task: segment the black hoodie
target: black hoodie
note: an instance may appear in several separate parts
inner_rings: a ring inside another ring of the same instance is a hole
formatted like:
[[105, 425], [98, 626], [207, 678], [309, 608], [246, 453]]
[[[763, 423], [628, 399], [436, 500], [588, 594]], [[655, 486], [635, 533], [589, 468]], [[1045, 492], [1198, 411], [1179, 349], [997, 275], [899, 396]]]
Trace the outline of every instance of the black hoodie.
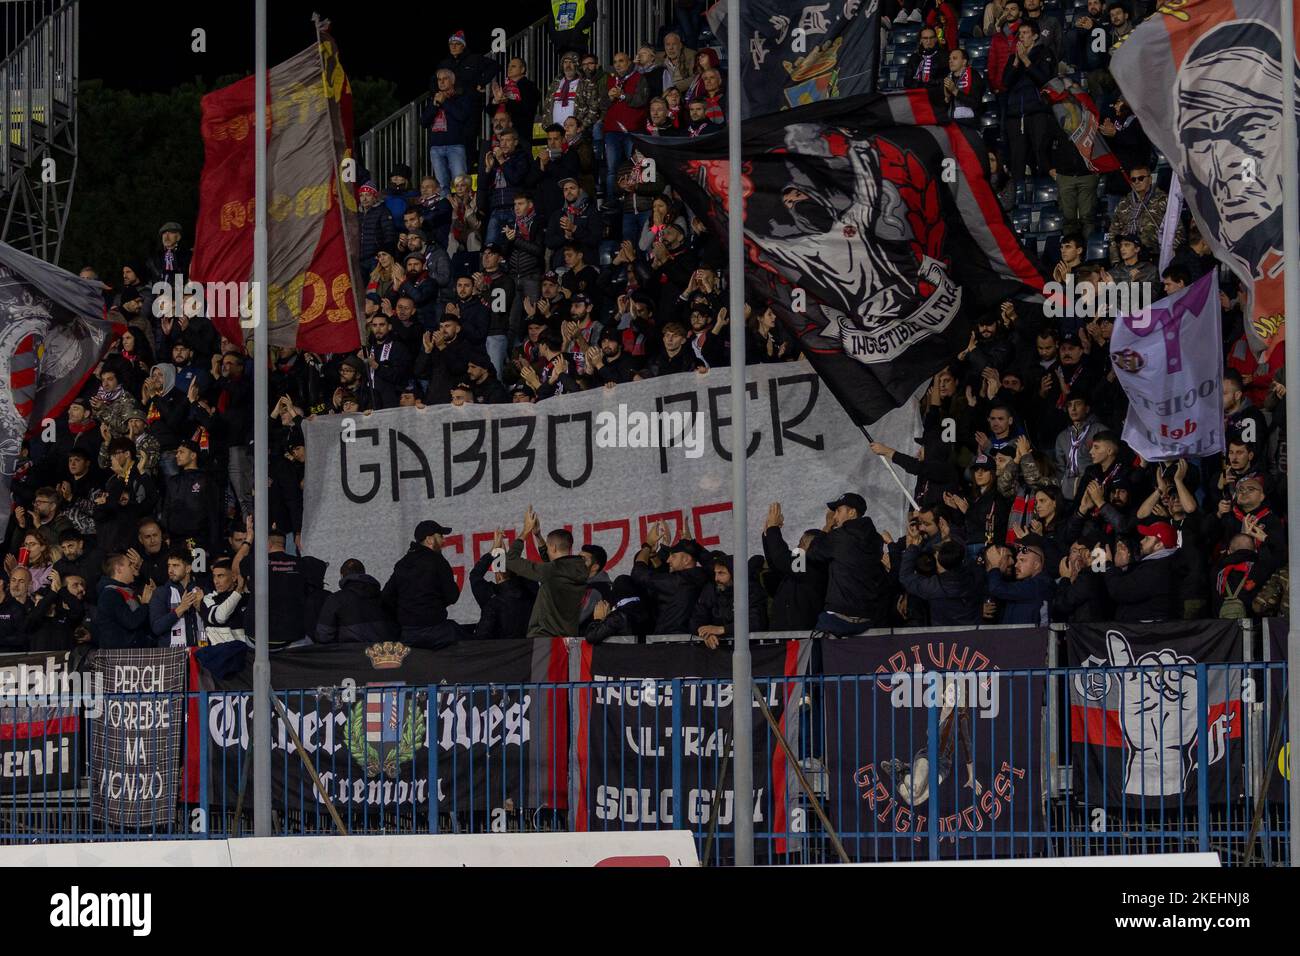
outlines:
[[368, 574], [350, 574], [341, 578], [339, 591], [329, 594], [325, 599], [314, 634], [314, 639], [317, 644], [340, 643], [375, 643], [396, 638], [397, 630], [393, 621], [381, 605], [380, 586], [377, 580]]

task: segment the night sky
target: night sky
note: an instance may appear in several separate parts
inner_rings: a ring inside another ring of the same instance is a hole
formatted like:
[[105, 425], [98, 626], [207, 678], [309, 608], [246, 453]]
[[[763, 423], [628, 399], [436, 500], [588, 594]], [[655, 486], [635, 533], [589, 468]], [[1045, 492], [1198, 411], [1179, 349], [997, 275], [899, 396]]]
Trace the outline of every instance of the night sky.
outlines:
[[[499, 0], [495, 3], [465, 3], [458, 0], [436, 0], [430, 4], [361, 2], [357, 0], [268, 0], [268, 62], [272, 65], [297, 53], [314, 39], [310, 17], [314, 11], [329, 19], [346, 69], [351, 76], [383, 77], [398, 83], [399, 100], [407, 101], [426, 89], [436, 62], [447, 55], [447, 38], [454, 29], [465, 29], [470, 51], [485, 52], [491, 30], [499, 25], [511, 34], [550, 12], [548, 0]], [[188, 4], [150, 0], [83, 0], [81, 7], [81, 78], [102, 80], [111, 87], [139, 90], [164, 90], [199, 77], [209, 83], [223, 76], [253, 71], [253, 0], [217, 0]], [[207, 53], [191, 52], [191, 30], [200, 27], [207, 31]], [[452, 17], [450, 10], [467, 10]]]

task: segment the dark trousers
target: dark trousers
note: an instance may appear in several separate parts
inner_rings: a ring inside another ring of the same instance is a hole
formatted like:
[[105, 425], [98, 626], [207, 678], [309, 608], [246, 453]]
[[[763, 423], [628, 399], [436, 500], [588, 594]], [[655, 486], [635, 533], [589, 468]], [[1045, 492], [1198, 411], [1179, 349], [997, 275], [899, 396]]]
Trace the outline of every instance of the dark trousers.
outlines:
[[1008, 116], [1004, 121], [1004, 130], [1009, 173], [1013, 180], [1020, 182], [1025, 178], [1025, 166], [1029, 166], [1033, 176], [1046, 176], [1052, 167], [1051, 154], [1053, 117], [1048, 112], [1036, 112], [1022, 116]]

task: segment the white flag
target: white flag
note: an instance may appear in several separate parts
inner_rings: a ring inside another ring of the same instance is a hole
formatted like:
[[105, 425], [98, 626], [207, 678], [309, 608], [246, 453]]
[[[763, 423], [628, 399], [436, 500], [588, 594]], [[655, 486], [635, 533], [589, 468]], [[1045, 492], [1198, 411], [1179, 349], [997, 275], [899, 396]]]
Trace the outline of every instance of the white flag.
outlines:
[[1119, 381], [1131, 402], [1121, 437], [1137, 454], [1150, 461], [1210, 455], [1224, 451], [1222, 382], [1223, 366], [1220, 311], [1216, 270], [1212, 270], [1196, 282], [1133, 316], [1120, 316], [1111, 341], [1111, 356]]

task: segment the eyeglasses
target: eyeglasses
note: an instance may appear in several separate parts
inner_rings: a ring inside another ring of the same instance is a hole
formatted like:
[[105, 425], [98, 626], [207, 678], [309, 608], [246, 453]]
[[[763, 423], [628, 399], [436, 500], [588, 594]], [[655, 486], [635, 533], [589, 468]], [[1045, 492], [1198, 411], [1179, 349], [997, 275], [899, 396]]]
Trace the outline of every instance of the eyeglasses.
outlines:
[[1130, 179], [1131, 182], [1142, 182], [1146, 181], [1151, 177], [1144, 175], [1140, 176], [1131, 176]]

